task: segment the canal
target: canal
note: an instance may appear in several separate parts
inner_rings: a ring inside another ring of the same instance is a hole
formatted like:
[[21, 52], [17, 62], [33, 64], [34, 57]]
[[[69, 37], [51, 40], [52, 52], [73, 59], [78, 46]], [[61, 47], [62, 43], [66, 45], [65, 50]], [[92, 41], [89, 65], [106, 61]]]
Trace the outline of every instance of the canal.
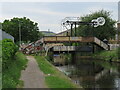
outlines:
[[73, 82], [83, 87], [84, 88], [86, 89], [84, 90], [89, 90], [91, 88], [93, 90], [97, 90], [95, 89], [99, 90], [99, 89], [101, 90], [101, 88], [104, 89], [108, 88], [108, 90], [120, 90], [120, 63], [116, 63], [104, 61], [98, 60], [89, 60], [91, 59], [87, 60], [78, 58], [74, 61], [76, 61], [74, 64], [70, 63], [66, 65], [61, 66], [60, 64], [60, 66], [56, 66], [58, 69], [64, 73], [69, 77], [70, 77]]

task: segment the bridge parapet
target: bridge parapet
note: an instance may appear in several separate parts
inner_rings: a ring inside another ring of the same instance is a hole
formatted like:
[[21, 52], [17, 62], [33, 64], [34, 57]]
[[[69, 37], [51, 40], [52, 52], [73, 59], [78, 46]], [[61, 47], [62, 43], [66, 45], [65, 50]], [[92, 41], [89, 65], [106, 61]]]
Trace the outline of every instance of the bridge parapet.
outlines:
[[93, 42], [94, 41], [94, 37], [76, 37], [62, 36], [45, 36], [47, 37], [43, 37], [43, 42], [45, 43], [49, 43], [52, 42], [50, 43], [57, 42]]
[[109, 46], [107, 44], [95, 37], [94, 38], [94, 42], [105, 49], [105, 50], [109, 50]]

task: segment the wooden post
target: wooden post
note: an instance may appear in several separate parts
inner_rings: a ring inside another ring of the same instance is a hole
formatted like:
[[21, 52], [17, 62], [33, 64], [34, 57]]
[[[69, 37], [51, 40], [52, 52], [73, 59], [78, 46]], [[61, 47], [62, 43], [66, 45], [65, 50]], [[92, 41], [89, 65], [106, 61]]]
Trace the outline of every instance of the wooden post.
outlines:
[[76, 21], [75, 24], [75, 36], [77, 36], [76, 29]]

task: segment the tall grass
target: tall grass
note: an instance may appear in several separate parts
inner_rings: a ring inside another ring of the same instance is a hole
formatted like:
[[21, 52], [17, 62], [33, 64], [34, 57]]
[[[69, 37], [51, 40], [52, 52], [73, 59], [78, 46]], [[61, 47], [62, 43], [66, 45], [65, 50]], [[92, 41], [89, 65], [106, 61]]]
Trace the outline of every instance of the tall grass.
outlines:
[[0, 41], [0, 90], [2, 87], [2, 41]]
[[44, 58], [46, 57], [39, 56], [35, 56], [36, 59], [40, 68], [44, 73], [45, 75], [46, 73], [45, 80], [45, 81], [49, 88], [77, 88], [80, 87], [75, 84], [73, 83], [72, 82], [70, 79], [57, 69], [49, 62]]
[[22, 71], [25, 67], [27, 63], [27, 59], [26, 58], [21, 52], [17, 52], [15, 55], [15, 59], [14, 57], [15, 60], [9, 64], [8, 68], [9, 66], [9, 68], [5, 69], [4, 71], [3, 69], [2, 78], [2, 87], [5, 88], [16, 88], [19, 83], [20, 83], [19, 79], [21, 74], [21, 69]]

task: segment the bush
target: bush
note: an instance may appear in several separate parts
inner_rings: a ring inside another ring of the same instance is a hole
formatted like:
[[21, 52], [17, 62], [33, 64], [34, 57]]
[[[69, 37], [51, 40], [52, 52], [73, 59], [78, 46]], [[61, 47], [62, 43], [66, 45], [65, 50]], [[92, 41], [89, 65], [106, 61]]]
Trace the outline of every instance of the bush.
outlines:
[[2, 75], [2, 86], [3, 90], [8, 90], [5, 88], [16, 88], [17, 86], [20, 82], [19, 77], [20, 79], [21, 71], [21, 70], [25, 69], [26, 63], [27, 65], [27, 61], [26, 57], [21, 53], [16, 51], [18, 50], [16, 45], [14, 44], [12, 40], [8, 39], [4, 39], [3, 41], [2, 39], [2, 72], [3, 70]]
[[120, 48], [118, 48], [118, 49], [110, 51], [103, 51], [93, 54], [94, 59], [95, 58], [104, 60], [109, 61], [117, 61], [118, 58], [120, 58]]
[[8, 65], [14, 60], [14, 56], [17, 51], [17, 47], [16, 46], [13, 42], [13, 41], [9, 39], [6, 39], [2, 40], [2, 63], [3, 69], [8, 68]]
[[120, 59], [120, 46], [118, 49], [118, 59]]
[[[11, 89], [14, 88], [18, 88], [16, 87], [20, 84], [20, 80], [19, 79], [21, 75], [21, 70], [22, 70], [26, 68], [27, 61], [28, 61], [25, 56], [26, 55], [21, 54], [23, 53], [17, 52], [15, 55], [15, 60], [10, 64], [8, 69], [7, 70], [6, 68], [2, 74], [2, 86], [3, 90], [9, 90], [7, 88]], [[17, 89], [12, 89], [15, 90]]]

